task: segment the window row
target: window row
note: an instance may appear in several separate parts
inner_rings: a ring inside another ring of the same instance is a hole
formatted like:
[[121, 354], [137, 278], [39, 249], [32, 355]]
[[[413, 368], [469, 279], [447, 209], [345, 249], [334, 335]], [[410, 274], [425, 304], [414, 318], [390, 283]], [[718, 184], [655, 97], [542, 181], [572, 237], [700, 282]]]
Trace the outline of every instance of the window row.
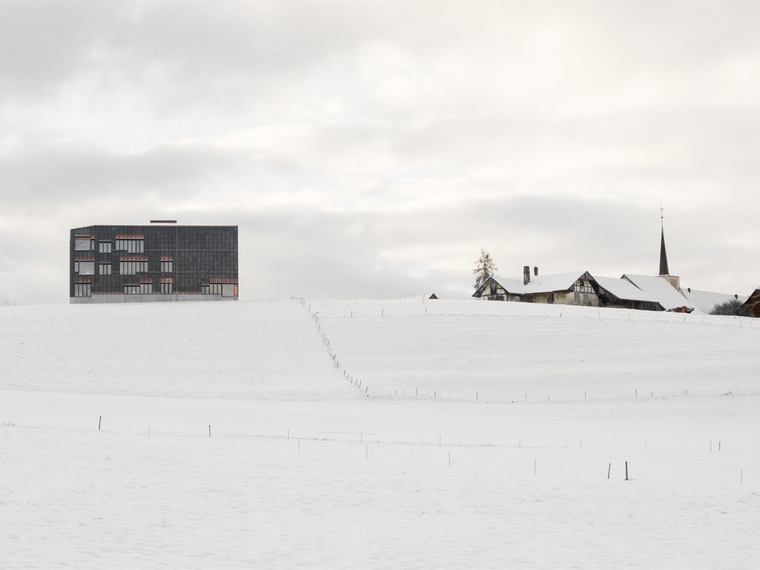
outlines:
[[203, 295], [220, 295], [223, 297], [233, 297], [237, 295], [237, 284], [231, 283], [212, 283], [207, 285], [203, 285], [201, 291]]
[[124, 285], [124, 295], [149, 295], [153, 293], [153, 287], [152, 283], [144, 283], [132, 285]]
[[91, 283], [75, 283], [74, 288], [74, 297], [91, 297]]
[[115, 242], [116, 245], [115, 248], [118, 251], [125, 251], [129, 253], [144, 253], [144, 239], [116, 239]]
[[148, 261], [146, 260], [144, 261], [120, 261], [119, 266], [119, 271], [121, 275], [134, 275], [139, 272], [148, 272]]

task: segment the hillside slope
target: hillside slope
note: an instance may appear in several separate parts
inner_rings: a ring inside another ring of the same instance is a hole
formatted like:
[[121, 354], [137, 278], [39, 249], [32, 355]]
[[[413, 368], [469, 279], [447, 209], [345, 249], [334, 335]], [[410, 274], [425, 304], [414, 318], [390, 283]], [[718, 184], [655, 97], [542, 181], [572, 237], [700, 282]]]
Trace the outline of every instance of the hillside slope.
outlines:
[[351, 396], [301, 307], [292, 301], [264, 302], [168, 303], [109, 305], [59, 305], [7, 307], [0, 312], [0, 388], [114, 394], [263, 398], [330, 398]]
[[760, 391], [760, 325], [755, 320], [652, 312], [496, 302], [403, 300], [399, 301], [313, 301], [308, 303], [344, 369], [374, 396], [411, 396], [499, 401], [541, 401], [677, 396], [685, 394], [713, 396], [730, 393]]

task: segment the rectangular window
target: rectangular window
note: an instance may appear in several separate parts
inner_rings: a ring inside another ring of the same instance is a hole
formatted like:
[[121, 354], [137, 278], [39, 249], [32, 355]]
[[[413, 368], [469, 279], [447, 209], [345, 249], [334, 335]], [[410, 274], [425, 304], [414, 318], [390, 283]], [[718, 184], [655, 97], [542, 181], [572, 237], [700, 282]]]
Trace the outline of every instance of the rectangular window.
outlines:
[[162, 282], [161, 285], [161, 294], [173, 294], [173, 283], [171, 282]]
[[222, 284], [222, 297], [234, 297], [235, 293], [236, 285], [231, 283], [224, 283], [226, 284]]
[[109, 241], [100, 241], [99, 244], [99, 252], [102, 253], [111, 253], [112, 249], [112, 243]]
[[124, 288], [124, 294], [127, 295], [136, 295], [140, 294], [140, 291], [141, 285], [137, 284], [133, 285], [125, 285]]
[[160, 268], [161, 272], [165, 273], [169, 273], [173, 272], [173, 258], [161, 257]]
[[99, 263], [99, 274], [102, 275], [111, 275], [112, 273], [111, 266], [110, 262], [109, 264], [105, 264], [101, 263], [100, 265]]
[[140, 286], [140, 294], [147, 295], [152, 294], [152, 283], [151, 283], [145, 282], [147, 283], [141, 283]]
[[75, 269], [75, 273], [82, 275], [94, 275], [94, 261], [74, 261]]
[[75, 237], [75, 250], [80, 251], [90, 251], [94, 249], [94, 239], [90, 236], [82, 237]]
[[91, 283], [75, 283], [74, 288], [74, 297], [91, 297]]

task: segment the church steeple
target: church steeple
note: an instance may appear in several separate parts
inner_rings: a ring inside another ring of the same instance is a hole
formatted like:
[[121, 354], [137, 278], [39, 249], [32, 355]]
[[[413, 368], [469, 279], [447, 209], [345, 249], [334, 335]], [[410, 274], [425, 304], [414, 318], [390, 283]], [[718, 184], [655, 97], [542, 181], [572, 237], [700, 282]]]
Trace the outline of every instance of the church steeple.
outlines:
[[669, 275], [669, 271], [664, 236], [664, 218], [663, 209], [661, 206], [661, 245], [660, 258], [659, 275], [663, 276], [665, 275]]

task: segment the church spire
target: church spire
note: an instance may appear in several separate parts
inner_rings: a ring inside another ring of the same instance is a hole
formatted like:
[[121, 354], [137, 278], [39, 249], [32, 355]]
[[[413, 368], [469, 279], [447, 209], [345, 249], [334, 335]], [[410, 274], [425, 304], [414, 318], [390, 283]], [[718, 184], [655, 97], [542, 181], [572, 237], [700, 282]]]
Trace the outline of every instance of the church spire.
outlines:
[[664, 236], [664, 211], [661, 205], [661, 245], [660, 258], [659, 275], [669, 275], [669, 271]]

